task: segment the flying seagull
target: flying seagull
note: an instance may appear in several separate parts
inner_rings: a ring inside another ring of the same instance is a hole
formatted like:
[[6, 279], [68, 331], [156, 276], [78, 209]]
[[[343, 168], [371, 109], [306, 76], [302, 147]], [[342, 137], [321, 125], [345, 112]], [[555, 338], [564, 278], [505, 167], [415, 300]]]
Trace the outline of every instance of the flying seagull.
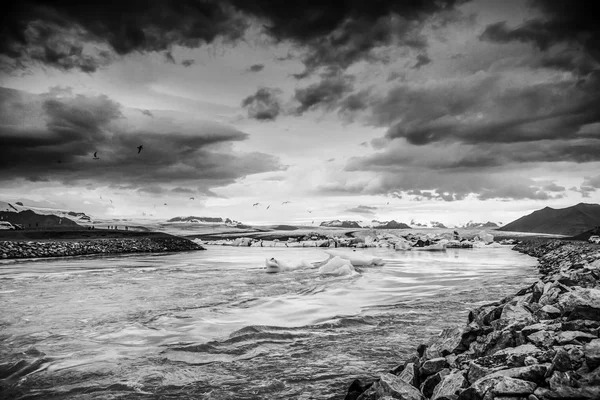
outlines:
[[289, 201], [286, 201], [282, 202], [282, 205], [288, 204], [291, 202]]
[[268, 210], [270, 208], [270, 204], [269, 207], [268, 205], [266, 209]]
[[164, 203], [165, 207], [167, 204], [168, 203]]
[[195, 198], [194, 197], [190, 197], [190, 200], [195, 200]]
[[100, 158], [97, 156], [97, 151], [96, 151], [93, 156], [93, 158], [96, 160]]
[[143, 145], [141, 145], [137, 147], [138, 151], [138, 155], [140, 153], [143, 148]]
[[112, 205], [113, 201], [110, 199], [109, 199]]
[[306, 210], [310, 213], [312, 213], [312, 211], [310, 210]]
[[260, 205], [260, 203], [256, 202], [258, 203], [254, 203], [253, 206], [254, 207]]

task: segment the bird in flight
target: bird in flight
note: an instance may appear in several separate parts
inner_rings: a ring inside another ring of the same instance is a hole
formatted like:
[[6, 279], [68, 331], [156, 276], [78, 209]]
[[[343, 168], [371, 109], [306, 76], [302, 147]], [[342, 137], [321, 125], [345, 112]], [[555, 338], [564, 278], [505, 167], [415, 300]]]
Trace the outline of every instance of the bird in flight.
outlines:
[[310, 213], [312, 213], [312, 211], [310, 210], [306, 210]]
[[269, 207], [268, 205], [266, 209], [268, 210], [270, 208], [270, 204]]
[[99, 158], [97, 155], [97, 151], [96, 151], [93, 156], [93, 159], [98, 160]]
[[164, 203], [165, 207], [167, 204], [168, 203]]
[[258, 203], [254, 203], [253, 206], [254, 207], [260, 205], [260, 203], [256, 202]]
[[389, 205], [389, 202], [387, 202], [387, 205]]
[[143, 145], [141, 145], [137, 147], [138, 151], [138, 155], [140, 153], [143, 148]]
[[286, 201], [282, 202], [282, 205], [288, 204], [292, 202], [289, 201]]
[[190, 197], [190, 200], [195, 200], [195, 198], [194, 197]]
[[110, 198], [109, 200], [111, 203], [112, 205], [113, 202]]

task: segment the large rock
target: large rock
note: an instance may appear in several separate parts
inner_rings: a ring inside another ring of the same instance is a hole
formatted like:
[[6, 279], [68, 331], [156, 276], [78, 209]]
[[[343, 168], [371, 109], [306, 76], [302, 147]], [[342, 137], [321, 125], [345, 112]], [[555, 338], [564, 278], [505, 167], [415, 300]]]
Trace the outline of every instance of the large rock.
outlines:
[[537, 323], [535, 324], [529, 325], [524, 327], [521, 332], [526, 336], [527, 336], [533, 333], [544, 330], [545, 331], [556, 331], [561, 329], [561, 324], [558, 323], [554, 324]]
[[551, 347], [555, 341], [555, 336], [554, 334], [544, 330], [533, 333], [526, 337], [530, 342], [543, 349], [547, 349]]
[[538, 385], [532, 382], [505, 376], [490, 376], [480, 379], [471, 386], [482, 399], [488, 392], [494, 395], [507, 396], [520, 396], [532, 394]]
[[583, 342], [588, 342], [592, 340], [597, 338], [597, 336], [589, 333], [577, 331], [564, 331], [558, 333], [556, 337], [557, 343], [561, 345], [570, 344], [580, 344]]
[[389, 396], [394, 399], [409, 400], [422, 400], [423, 398], [419, 390], [410, 384], [404, 381], [397, 376], [387, 373], [382, 375], [381, 376], [379, 382], [373, 385], [377, 394], [381, 397]]
[[471, 323], [465, 327], [445, 328], [439, 336], [431, 340], [424, 354], [427, 359], [439, 358], [451, 354], [457, 354], [466, 351], [471, 343], [476, 340], [478, 336], [482, 333], [481, 327], [476, 323]]
[[559, 317], [561, 314], [561, 310], [554, 306], [547, 304], [540, 309], [537, 314], [539, 318], [544, 319], [553, 319]]
[[596, 368], [600, 365], [600, 339], [595, 339], [585, 345], [583, 350], [586, 362], [590, 369], [592, 370]]
[[535, 318], [530, 311], [526, 309], [523, 305], [518, 305], [508, 304], [503, 307], [501, 316], [500, 321], [504, 321], [506, 326], [512, 323], [518, 322], [522, 322], [528, 325], [532, 323], [536, 322]]
[[402, 372], [398, 375], [399, 378], [412, 385], [416, 387], [419, 387], [419, 377], [418, 370], [415, 365], [414, 363], [410, 363], [405, 366], [405, 367]]
[[565, 315], [575, 310], [576, 307], [581, 306], [600, 310], [600, 290], [592, 288], [580, 288], [578, 287], [568, 292], [561, 295], [558, 300], [558, 305], [562, 310]]
[[451, 398], [459, 394], [462, 389], [468, 386], [468, 383], [461, 371], [455, 371], [443, 377], [440, 383], [435, 387], [431, 400], [439, 399], [444, 397]]
[[425, 377], [436, 373], [449, 366], [444, 356], [439, 358], [436, 358], [425, 361], [422, 365], [420, 369], [420, 374]]
[[538, 387], [534, 392], [535, 396], [540, 399], [548, 399], [557, 400], [561, 399], [584, 400], [596, 400], [600, 399], [600, 386], [590, 386], [575, 388], [565, 386], [563, 387], [559, 387], [554, 390], [542, 387]]
[[526, 381], [533, 382], [539, 384], [543, 383], [546, 374], [551, 364], [545, 364], [536, 364], [528, 366], [513, 368], [505, 369], [494, 372], [486, 377], [488, 378], [499, 377], [507, 377]]
[[426, 398], [430, 398], [433, 394], [435, 389], [445, 376], [450, 373], [450, 369], [444, 369], [426, 378], [424, 382], [421, 385], [420, 389], [422, 393]]
[[467, 377], [468, 380], [471, 384], [484, 377], [493, 373], [501, 370], [507, 368], [504, 366], [500, 366], [488, 368], [479, 364], [475, 361], [472, 361], [469, 365]]

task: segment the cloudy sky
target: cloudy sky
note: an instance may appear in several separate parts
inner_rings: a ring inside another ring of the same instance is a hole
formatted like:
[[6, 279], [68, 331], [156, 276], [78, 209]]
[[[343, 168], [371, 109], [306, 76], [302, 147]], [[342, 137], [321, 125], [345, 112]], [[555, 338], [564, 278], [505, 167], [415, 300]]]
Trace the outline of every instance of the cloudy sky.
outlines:
[[463, 223], [470, 220], [506, 223], [538, 208], [600, 202], [600, 25], [581, 0], [471, 0], [373, 1], [213, 0], [86, 2], [21, 0], [6, 8], [0, 30], [0, 200], [63, 207], [101, 217], [171, 217], [185, 215], [230, 217], [248, 223], [307, 222], [336, 219]]

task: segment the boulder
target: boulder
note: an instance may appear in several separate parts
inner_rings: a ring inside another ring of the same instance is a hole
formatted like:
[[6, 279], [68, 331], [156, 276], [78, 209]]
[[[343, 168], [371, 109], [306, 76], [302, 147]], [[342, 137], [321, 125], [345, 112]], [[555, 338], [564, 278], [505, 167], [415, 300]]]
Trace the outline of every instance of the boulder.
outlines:
[[552, 361], [552, 370], [557, 371], [565, 371], [572, 370], [574, 367], [568, 352], [563, 348], [559, 348], [556, 352], [556, 354]]
[[558, 302], [559, 307], [561, 308], [564, 314], [574, 311], [576, 307], [581, 306], [597, 309], [600, 309], [600, 289], [586, 288], [575, 287], [573, 290], [563, 294], [559, 297]]
[[536, 383], [537, 384], [541, 384], [544, 382], [544, 378], [547, 372], [551, 365], [546, 363], [544, 364], [536, 364], [528, 366], [513, 368], [505, 369], [497, 371], [487, 376], [488, 378], [499, 377], [507, 377]]
[[555, 335], [545, 330], [541, 330], [531, 334], [527, 336], [527, 340], [539, 347], [545, 349], [550, 348], [553, 344], [555, 340]]
[[591, 370], [597, 368], [600, 364], [600, 339], [594, 339], [588, 343], [584, 346], [583, 351], [585, 358], [586, 363]]
[[525, 336], [527, 336], [538, 331], [555, 331], [560, 329], [562, 325], [558, 324], [553, 324], [538, 323], [530, 325], [529, 325], [523, 328], [521, 331]]
[[405, 366], [405, 367], [402, 372], [398, 375], [399, 378], [412, 385], [412, 386], [419, 387], [419, 379], [418, 370], [415, 365], [414, 363], [410, 363]]
[[534, 395], [541, 399], [562, 399], [585, 400], [598, 400], [600, 397], [600, 386], [587, 386], [585, 387], [576, 388], [568, 387], [559, 387], [554, 390], [542, 387], [538, 387], [534, 392]]
[[431, 400], [441, 399], [442, 397], [451, 398], [459, 394], [462, 388], [468, 387], [468, 383], [461, 371], [455, 371], [445, 376], [444, 376], [440, 383], [435, 387]]
[[420, 371], [421, 376], [425, 377], [436, 373], [449, 366], [444, 356], [439, 358], [436, 358], [425, 361], [421, 366]]
[[562, 331], [557, 334], [556, 339], [557, 343], [561, 345], [568, 344], [580, 344], [583, 342], [588, 342], [592, 340], [597, 338], [597, 336], [589, 333], [578, 331]]
[[484, 377], [493, 373], [501, 370], [507, 368], [504, 366], [492, 367], [490, 368], [482, 366], [475, 361], [472, 361], [469, 366], [467, 377], [468, 380], [471, 384]]
[[515, 322], [523, 322], [529, 324], [536, 322], [535, 317], [531, 313], [531, 312], [521, 305], [516, 305], [508, 304], [504, 306], [500, 319], [502, 321], [507, 321], [505, 326]]
[[444, 377], [450, 373], [450, 369], [444, 369], [426, 378], [424, 382], [421, 385], [420, 389], [422, 393], [426, 398], [430, 398], [433, 394], [434, 390]]
[[448, 328], [443, 330], [438, 337], [433, 338], [429, 343], [424, 353], [424, 357], [428, 359], [438, 358], [455, 352], [459, 352], [462, 347], [461, 340], [465, 328], [456, 327], [454, 328]]
[[394, 399], [409, 400], [422, 400], [423, 398], [419, 390], [410, 384], [399, 378], [400, 377], [388, 373], [381, 375], [379, 382], [373, 385], [377, 394], [381, 397], [389, 396]]
[[559, 317], [561, 314], [561, 310], [554, 306], [548, 304], [546, 305], [545, 305], [539, 310], [537, 314], [540, 319], [553, 319]]
[[489, 392], [494, 395], [507, 396], [526, 396], [533, 393], [538, 385], [532, 382], [505, 376], [490, 376], [480, 379], [471, 386], [482, 399]]

